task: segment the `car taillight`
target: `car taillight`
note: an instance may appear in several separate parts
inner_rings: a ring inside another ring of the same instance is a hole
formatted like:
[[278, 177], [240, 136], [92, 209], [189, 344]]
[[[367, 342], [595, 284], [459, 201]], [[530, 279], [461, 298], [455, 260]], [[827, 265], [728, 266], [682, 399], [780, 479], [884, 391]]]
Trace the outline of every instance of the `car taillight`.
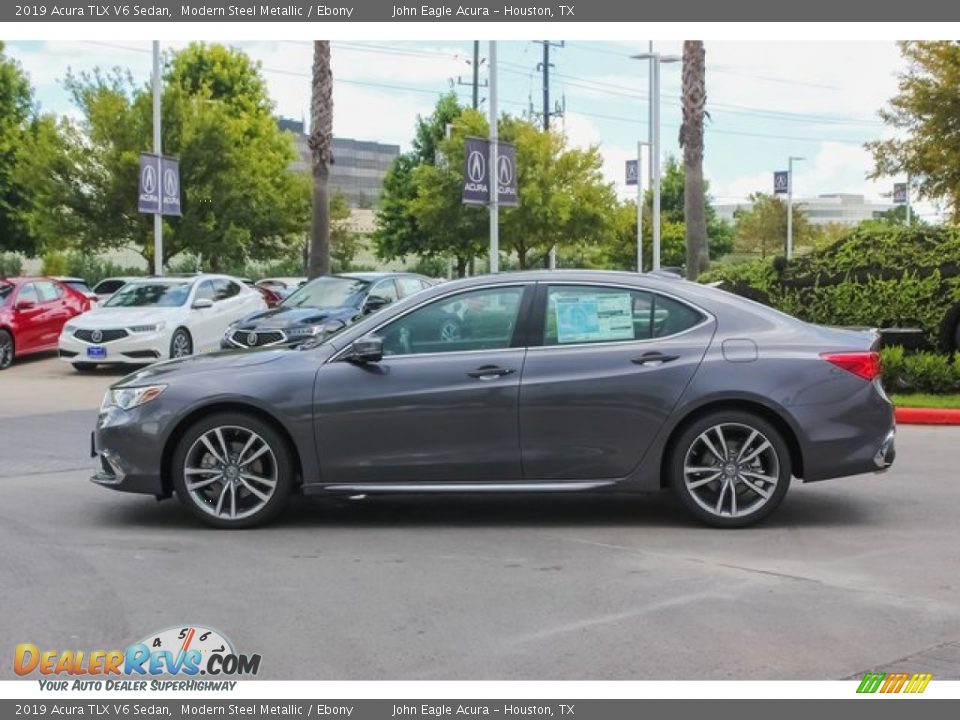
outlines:
[[871, 381], [881, 375], [882, 370], [879, 352], [871, 351], [860, 352], [820, 353], [823, 359], [840, 368], [856, 375], [866, 380]]

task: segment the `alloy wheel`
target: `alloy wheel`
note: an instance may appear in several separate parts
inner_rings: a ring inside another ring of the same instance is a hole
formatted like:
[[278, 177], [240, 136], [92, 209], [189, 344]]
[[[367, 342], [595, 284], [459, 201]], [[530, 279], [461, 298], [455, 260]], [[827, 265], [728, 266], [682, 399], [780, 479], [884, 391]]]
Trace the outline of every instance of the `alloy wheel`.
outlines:
[[205, 432], [194, 442], [186, 453], [183, 469], [184, 484], [191, 501], [205, 512], [217, 518], [230, 521], [246, 518], [260, 511], [272, 498], [276, 489], [279, 475], [277, 459], [273, 449], [263, 437], [244, 426], [216, 426]]
[[729, 518], [742, 518], [760, 511], [774, 495], [779, 482], [781, 466], [778, 453], [768, 437], [758, 429], [742, 423], [720, 423], [709, 427], [695, 438], [685, 454], [683, 464], [683, 481], [690, 496], [704, 511], [716, 517]]
[[0, 334], [0, 369], [5, 369], [12, 364], [13, 356], [13, 345], [12, 340], [8, 334], [5, 332]]
[[192, 352], [190, 339], [184, 331], [177, 331], [173, 338], [171, 348], [171, 356], [174, 358], [181, 358], [189, 356]]

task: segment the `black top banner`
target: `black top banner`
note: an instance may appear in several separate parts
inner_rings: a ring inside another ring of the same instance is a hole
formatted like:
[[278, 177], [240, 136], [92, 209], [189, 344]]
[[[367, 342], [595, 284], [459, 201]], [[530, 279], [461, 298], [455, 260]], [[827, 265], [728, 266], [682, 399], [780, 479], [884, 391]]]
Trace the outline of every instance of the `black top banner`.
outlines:
[[332, 0], [327, 4], [306, 0], [290, 0], [283, 2], [196, 0], [156, 0], [138, 3], [111, 2], [99, 4], [83, 0], [39, 0], [21, 3], [4, 0], [0, 5], [0, 22], [204, 22], [265, 22], [616, 22], [662, 22], [685, 21], [723, 22], [776, 21], [875, 21], [946, 22], [960, 19], [960, 4], [933, 0], [913, 0], [907, 4], [899, 0], [878, 0], [868, 6], [858, 2], [829, 0], [808, 0], [803, 3], [776, 3], [769, 0], [691, 0], [685, 3], [630, 2], [623, 0], [566, 0], [567, 4], [537, 0], [519, 0], [515, 3], [498, 0], [477, 0], [467, 3], [397, 3], [392, 0], [365, 0], [355, 3]]

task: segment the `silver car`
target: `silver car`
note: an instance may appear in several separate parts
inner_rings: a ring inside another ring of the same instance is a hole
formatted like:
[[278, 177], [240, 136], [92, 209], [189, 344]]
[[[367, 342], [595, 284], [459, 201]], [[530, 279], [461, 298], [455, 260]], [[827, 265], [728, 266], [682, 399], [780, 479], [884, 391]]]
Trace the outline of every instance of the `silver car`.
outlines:
[[539, 271], [471, 278], [438, 285], [394, 304], [333, 335], [298, 348], [215, 354], [157, 364], [120, 380], [106, 393], [92, 442], [99, 469], [92, 480], [109, 488], [179, 498], [196, 517], [216, 527], [248, 527], [275, 518], [292, 494], [649, 492], [669, 487], [696, 518], [716, 527], [742, 527], [767, 517], [782, 501], [793, 477], [808, 482], [887, 469], [894, 459], [894, 411], [881, 385], [875, 334], [814, 326], [729, 293], [667, 276], [585, 271]]

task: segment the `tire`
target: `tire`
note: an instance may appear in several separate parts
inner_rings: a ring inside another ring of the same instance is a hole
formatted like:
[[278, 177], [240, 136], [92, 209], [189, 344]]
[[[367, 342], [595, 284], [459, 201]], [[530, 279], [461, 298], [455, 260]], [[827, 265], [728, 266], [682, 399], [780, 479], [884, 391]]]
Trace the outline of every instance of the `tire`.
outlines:
[[0, 329], [0, 370], [4, 370], [12, 364], [15, 354], [15, 346], [14, 339], [11, 333], [4, 329]]
[[173, 334], [171, 338], [169, 354], [170, 359], [176, 359], [189, 356], [193, 354], [193, 349], [192, 338], [189, 332], [184, 328], [178, 328]]
[[[765, 518], [779, 506], [788, 490], [792, 472], [789, 449], [781, 433], [768, 421], [753, 413], [742, 411], [717, 411], [696, 419], [684, 429], [673, 444], [668, 467], [670, 485], [684, 506], [700, 521], [713, 527], [730, 528], [746, 527]], [[723, 431], [722, 440], [717, 431]]]
[[[196, 518], [215, 528], [230, 529], [248, 528], [264, 524], [275, 518], [286, 506], [293, 484], [294, 473], [291, 452], [281, 435], [270, 425], [254, 416], [232, 412], [214, 414], [196, 423], [179, 440], [172, 459], [173, 485], [179, 500]], [[227, 463], [220, 463], [203, 440], [210, 443], [222, 460], [224, 444], [228, 447]], [[251, 435], [257, 438], [247, 447]], [[252, 460], [242, 464], [244, 455]]]
[[89, 372], [94, 370], [98, 367], [96, 363], [76, 362], [71, 364], [75, 370], [79, 372]]

